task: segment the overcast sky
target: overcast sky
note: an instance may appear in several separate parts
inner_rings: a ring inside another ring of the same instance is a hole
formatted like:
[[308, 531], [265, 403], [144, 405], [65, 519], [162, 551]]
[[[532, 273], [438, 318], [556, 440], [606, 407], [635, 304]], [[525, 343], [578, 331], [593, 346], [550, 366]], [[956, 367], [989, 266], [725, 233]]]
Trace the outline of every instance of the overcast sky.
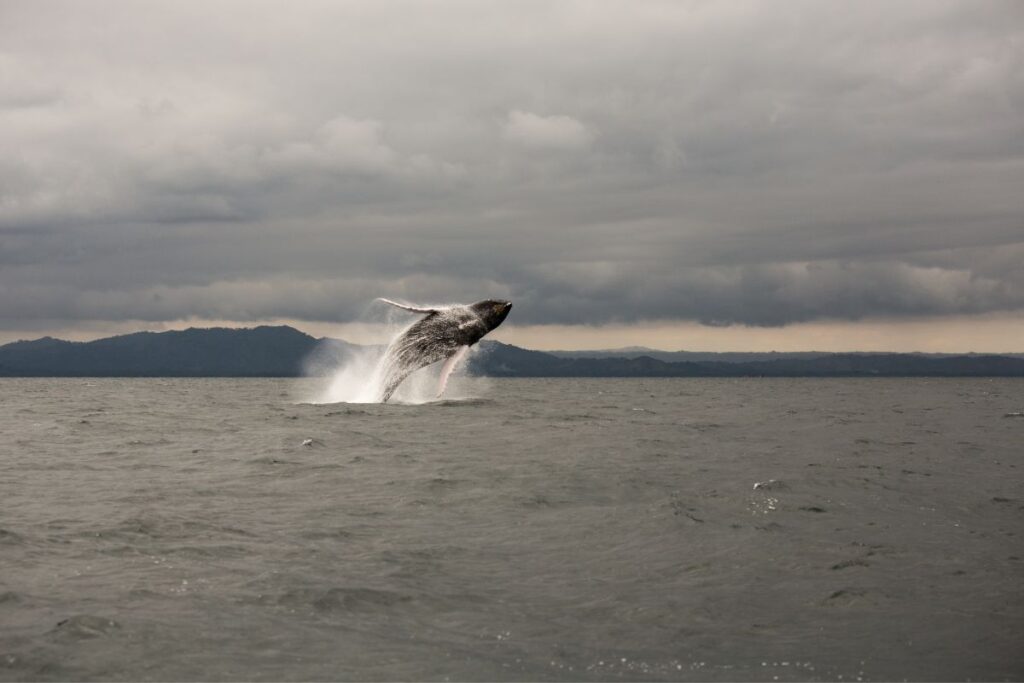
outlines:
[[1024, 350], [1024, 4], [1016, 0], [860, 2], [524, 2], [54, 2], [1, 0], [0, 10], [0, 342], [52, 332], [77, 338], [139, 329], [284, 321], [310, 331], [356, 332], [376, 315], [370, 303], [377, 295], [428, 303], [506, 297], [516, 304], [504, 338], [535, 347], [647, 345], [674, 348], [809, 348], [870, 346], [935, 350]]

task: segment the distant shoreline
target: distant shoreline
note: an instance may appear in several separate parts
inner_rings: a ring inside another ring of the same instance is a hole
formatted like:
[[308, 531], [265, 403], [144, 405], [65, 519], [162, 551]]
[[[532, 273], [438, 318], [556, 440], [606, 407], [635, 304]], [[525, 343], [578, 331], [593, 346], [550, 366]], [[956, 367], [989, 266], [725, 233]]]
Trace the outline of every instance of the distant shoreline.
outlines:
[[[281, 378], [328, 374], [355, 355], [373, 352], [373, 348], [329, 338], [318, 339], [288, 326], [264, 326], [248, 329], [210, 328], [155, 333], [146, 332], [110, 337], [88, 342], [71, 342], [48, 338], [0, 345], [0, 377], [164, 377]], [[643, 350], [560, 352], [541, 352], [485, 340], [467, 362], [470, 374], [494, 377], [839, 377], [1024, 377], [1024, 356], [994, 354], [850, 353], [742, 353], [664, 352]]]

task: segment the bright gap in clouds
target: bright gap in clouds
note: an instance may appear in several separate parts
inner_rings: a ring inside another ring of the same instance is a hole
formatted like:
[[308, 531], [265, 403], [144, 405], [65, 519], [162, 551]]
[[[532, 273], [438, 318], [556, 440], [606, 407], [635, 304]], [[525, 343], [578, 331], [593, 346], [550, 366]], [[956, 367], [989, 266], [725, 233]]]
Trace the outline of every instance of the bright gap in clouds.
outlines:
[[[856, 351], [957, 353], [1024, 353], [1024, 315], [991, 315], [940, 317], [905, 320], [821, 321], [795, 324], [783, 327], [708, 326], [687, 322], [673, 322], [594, 326], [576, 325], [504, 325], [486, 338], [535, 350], [601, 350], [638, 346], [667, 351], [739, 352], [744, 351], [818, 351], [833, 352]], [[253, 327], [259, 325], [288, 325], [317, 337], [330, 337], [360, 344], [385, 344], [394, 328], [385, 324], [364, 322], [344, 323], [311, 322], [291, 319], [272, 319], [254, 322], [192, 319], [155, 324], [141, 321], [95, 322], [86, 326], [50, 327], [0, 332], [0, 344], [48, 336], [75, 341], [85, 341], [143, 330], [156, 331], [178, 330], [190, 327]]]

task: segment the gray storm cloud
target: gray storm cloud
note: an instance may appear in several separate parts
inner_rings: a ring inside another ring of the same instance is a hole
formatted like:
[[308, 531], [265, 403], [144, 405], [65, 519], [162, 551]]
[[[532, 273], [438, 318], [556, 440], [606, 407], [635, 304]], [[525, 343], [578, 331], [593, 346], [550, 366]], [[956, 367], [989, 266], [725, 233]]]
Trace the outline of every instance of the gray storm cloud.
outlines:
[[518, 322], [563, 324], [693, 319], [710, 324], [783, 325], [797, 321], [1023, 311], [1024, 305], [1024, 14], [1016, 2], [909, 2], [830, 5], [814, 2], [402, 3], [280, 4], [266, 3], [5, 3], [0, 12], [0, 271], [0, 327], [25, 330], [37, 321], [297, 318], [320, 321], [352, 321], [376, 295], [429, 301], [513, 298]]
[[522, 111], [516, 110], [510, 112], [503, 130], [505, 137], [509, 140], [532, 148], [543, 149], [579, 149], [589, 146], [593, 133], [577, 120], [567, 116], [544, 116]]

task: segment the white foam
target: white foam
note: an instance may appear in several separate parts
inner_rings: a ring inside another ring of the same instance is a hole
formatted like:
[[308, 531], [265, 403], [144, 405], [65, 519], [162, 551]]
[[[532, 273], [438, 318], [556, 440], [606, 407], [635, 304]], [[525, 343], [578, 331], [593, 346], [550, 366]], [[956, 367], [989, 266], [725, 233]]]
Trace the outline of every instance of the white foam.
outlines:
[[[310, 393], [299, 402], [318, 404], [341, 403], [378, 403], [383, 389], [381, 361], [386, 348], [382, 346], [372, 347], [358, 347], [343, 355], [331, 353], [329, 344], [323, 344], [306, 359], [305, 376], [320, 379]], [[442, 396], [437, 396], [442, 361], [412, 373], [398, 388], [388, 403], [420, 404], [441, 400], [464, 400], [478, 397], [486, 388], [487, 382], [481, 379], [466, 377], [465, 372], [469, 357], [478, 350], [474, 346], [453, 373]], [[401, 324], [393, 324], [392, 339], [401, 334], [416, 320], [409, 322], [407, 315]]]

